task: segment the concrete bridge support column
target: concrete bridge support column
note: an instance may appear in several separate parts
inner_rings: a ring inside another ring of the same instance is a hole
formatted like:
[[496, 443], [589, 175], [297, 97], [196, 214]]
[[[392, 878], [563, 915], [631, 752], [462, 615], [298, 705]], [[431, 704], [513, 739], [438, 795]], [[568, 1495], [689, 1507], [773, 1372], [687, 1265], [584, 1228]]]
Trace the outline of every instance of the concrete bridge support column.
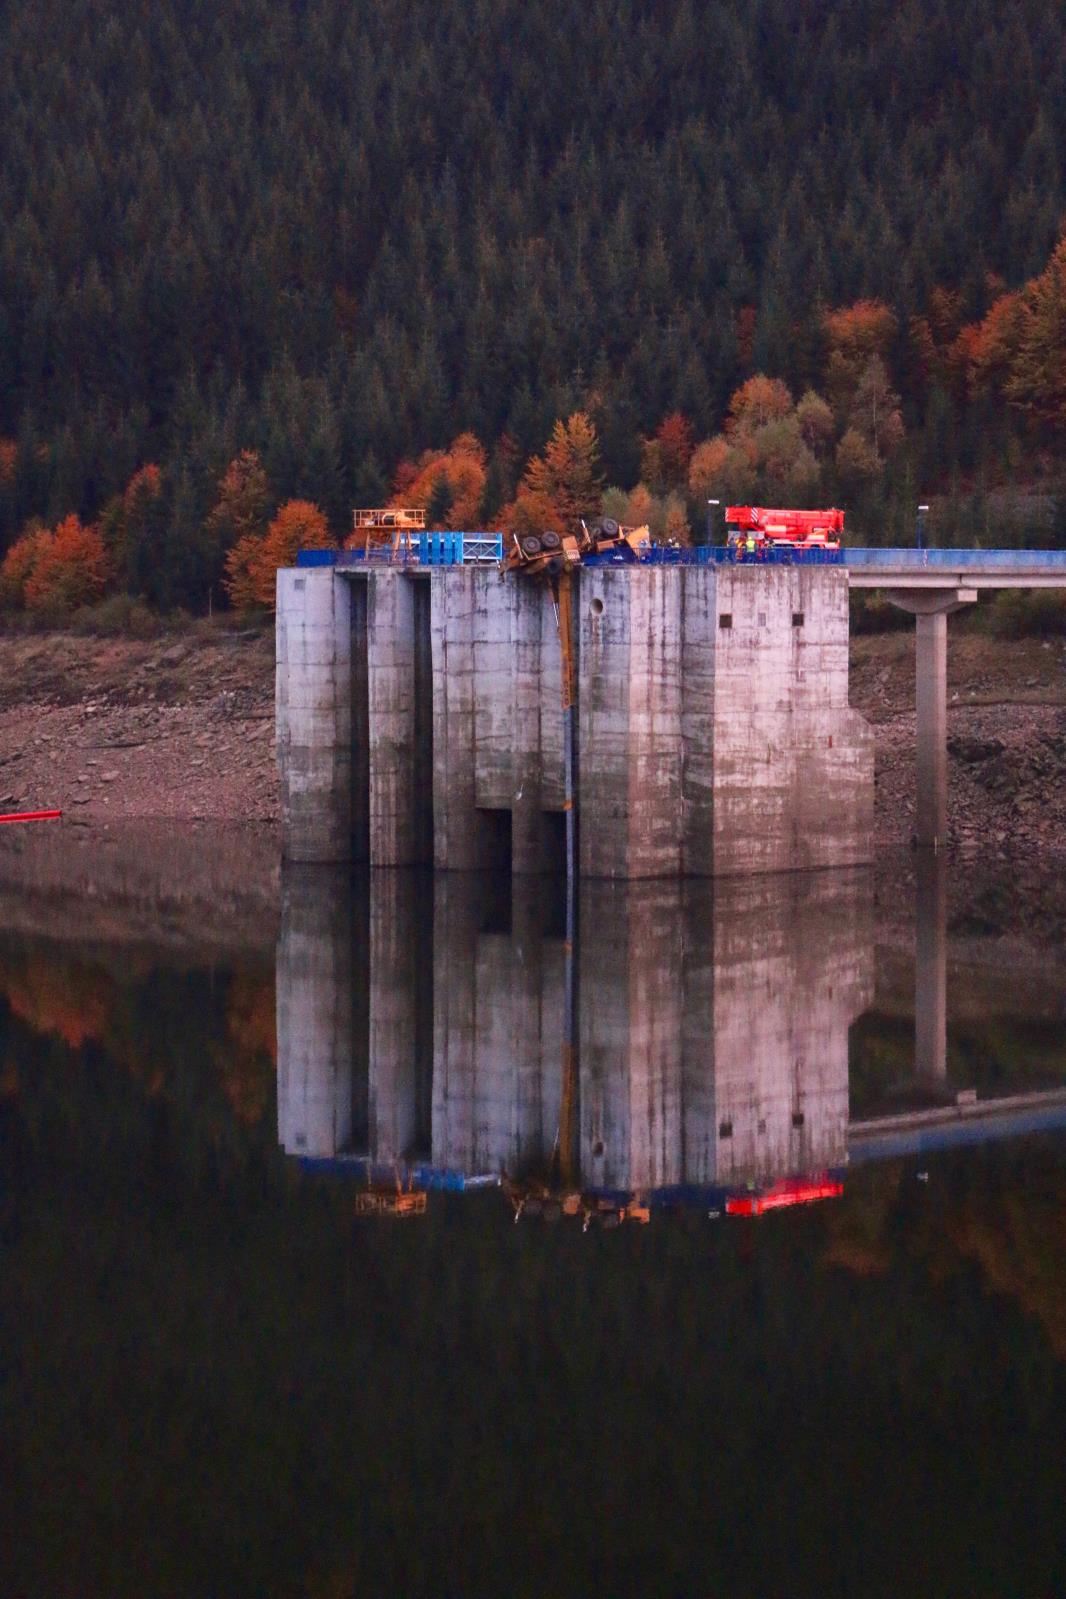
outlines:
[[940, 590], [889, 591], [888, 597], [892, 603], [916, 616], [916, 757], [917, 779], [915, 841], [921, 847], [943, 848], [947, 840], [947, 616], [977, 600], [976, 589], [953, 588]]

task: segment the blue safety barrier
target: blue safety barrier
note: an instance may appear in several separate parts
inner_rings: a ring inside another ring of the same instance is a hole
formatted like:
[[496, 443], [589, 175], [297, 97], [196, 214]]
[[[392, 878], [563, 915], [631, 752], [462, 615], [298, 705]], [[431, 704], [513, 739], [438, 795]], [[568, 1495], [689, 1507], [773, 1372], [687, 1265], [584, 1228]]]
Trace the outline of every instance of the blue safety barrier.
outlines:
[[[842, 566], [904, 571], [931, 570], [962, 571], [972, 569], [1024, 572], [1066, 572], [1066, 550], [1015, 550], [880, 548], [758, 548], [753, 552], [728, 546], [698, 545], [687, 549], [655, 544], [635, 555], [626, 545], [585, 559], [588, 565], [637, 564], [663, 566], [741, 565], [766, 566]], [[435, 567], [499, 563], [503, 557], [503, 535], [490, 533], [426, 532], [410, 534], [406, 544], [395, 552], [389, 544], [361, 549], [299, 551], [296, 564], [301, 567], [388, 565]]]
[[310, 549], [298, 551], [296, 563], [298, 567], [323, 567], [336, 565], [339, 551], [332, 549]]
[[843, 549], [772, 547], [757, 547], [754, 551], [728, 546], [708, 546], [711, 563], [718, 565], [791, 566], [842, 566], [846, 563], [847, 552]]

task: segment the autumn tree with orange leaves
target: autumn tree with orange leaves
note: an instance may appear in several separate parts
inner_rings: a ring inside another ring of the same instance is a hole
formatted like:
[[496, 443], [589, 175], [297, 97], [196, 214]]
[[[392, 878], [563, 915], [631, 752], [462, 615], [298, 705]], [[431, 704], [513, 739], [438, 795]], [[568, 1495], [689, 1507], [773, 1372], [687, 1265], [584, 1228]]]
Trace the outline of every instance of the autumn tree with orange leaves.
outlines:
[[598, 514], [603, 488], [596, 428], [587, 414], [579, 411], [564, 420], [558, 420], [542, 455], [534, 455], [527, 465], [514, 502], [501, 513], [501, 524], [509, 531], [527, 530], [526, 525], [540, 516], [540, 527], [566, 531], [580, 518], [589, 518]]
[[226, 556], [224, 585], [233, 607], [238, 610], [265, 608], [273, 609], [276, 602], [276, 575], [279, 568], [294, 565], [300, 550], [333, 548], [335, 544], [324, 515], [317, 505], [304, 500], [292, 500], [282, 505], [263, 536], [251, 531], [238, 540]]
[[487, 475], [486, 453], [474, 434], [467, 432], [457, 437], [447, 451], [427, 451], [414, 463], [402, 463], [396, 474], [392, 505], [426, 509], [429, 526], [455, 530], [469, 530], [476, 527]]
[[659, 494], [685, 486], [694, 446], [693, 426], [681, 412], [675, 411], [661, 421], [652, 437], [642, 441], [641, 478], [655, 494]]
[[66, 517], [53, 531], [42, 528], [30, 528], [7, 552], [0, 570], [0, 600], [8, 606], [25, 608], [39, 614], [61, 615], [98, 600], [103, 594], [111, 572], [110, 561], [99, 530], [82, 524], [77, 516]]

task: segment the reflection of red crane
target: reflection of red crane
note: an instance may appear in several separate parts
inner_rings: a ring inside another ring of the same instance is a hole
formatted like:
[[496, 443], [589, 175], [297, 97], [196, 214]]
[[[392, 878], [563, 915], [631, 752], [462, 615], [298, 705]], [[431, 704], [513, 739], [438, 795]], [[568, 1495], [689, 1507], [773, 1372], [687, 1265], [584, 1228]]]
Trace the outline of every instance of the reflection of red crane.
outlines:
[[728, 1215], [753, 1217], [775, 1210], [815, 1202], [823, 1199], [840, 1197], [844, 1190], [843, 1182], [827, 1173], [822, 1173], [817, 1176], [784, 1180], [767, 1189], [742, 1196], [731, 1196], [726, 1200], [725, 1209]]

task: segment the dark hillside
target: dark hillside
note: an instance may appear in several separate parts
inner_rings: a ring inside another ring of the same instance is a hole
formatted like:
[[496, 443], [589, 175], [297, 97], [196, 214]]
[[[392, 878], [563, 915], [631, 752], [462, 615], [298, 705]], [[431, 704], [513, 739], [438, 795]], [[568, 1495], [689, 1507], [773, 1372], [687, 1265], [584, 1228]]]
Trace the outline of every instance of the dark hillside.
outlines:
[[998, 431], [992, 458], [982, 449], [989, 416], [941, 376], [927, 349], [981, 318], [998, 295], [1044, 270], [1064, 215], [1062, 153], [1066, 144], [1066, 12], [1039, 0], [813, 0], [536, 0], [269, 0], [30, 0], [0, 17], [0, 437], [0, 538], [6, 545], [30, 515], [93, 517], [147, 460], [161, 464], [169, 485], [156, 548], [169, 576], [155, 599], [190, 600], [215, 560], [199, 532], [224, 465], [243, 447], [259, 450], [274, 494], [315, 498], [339, 528], [351, 504], [383, 495], [399, 461], [471, 429], [494, 455], [500, 500], [556, 419], [582, 406], [595, 414], [607, 481], [630, 487], [641, 473], [640, 437], [680, 410], [701, 439], [718, 429], [731, 391], [755, 371], [786, 379], [797, 395], [825, 374], [824, 311], [871, 296], [894, 311], [889, 373], [903, 400], [911, 475], [1029, 472], [1039, 446], [1025, 431], [1012, 457]]

